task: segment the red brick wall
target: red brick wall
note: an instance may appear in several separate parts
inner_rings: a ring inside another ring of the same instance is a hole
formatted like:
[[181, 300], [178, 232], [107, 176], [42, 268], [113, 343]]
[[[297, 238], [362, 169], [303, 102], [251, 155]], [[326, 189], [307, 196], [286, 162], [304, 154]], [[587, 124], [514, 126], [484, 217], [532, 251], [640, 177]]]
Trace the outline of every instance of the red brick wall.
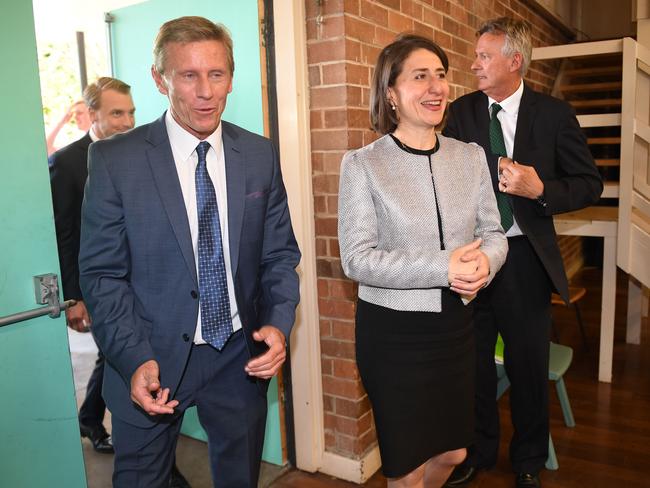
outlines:
[[[483, 20], [497, 16], [508, 15], [526, 20], [534, 26], [534, 46], [560, 44], [567, 41], [560, 32], [520, 2], [512, 0], [322, 0], [305, 0], [310, 93], [311, 138], [319, 304], [324, 404], [326, 449], [351, 458], [361, 457], [376, 441], [370, 406], [360, 381], [355, 364], [354, 341], [354, 308], [357, 286], [345, 278], [341, 269], [337, 233], [337, 204], [340, 161], [346, 150], [361, 147], [377, 137], [369, 128], [368, 110], [371, 73], [380, 49], [392, 41], [398, 32], [413, 31], [432, 38], [444, 48], [450, 59], [451, 99], [473, 90], [475, 86], [469, 67], [472, 61], [476, 29]], [[551, 91], [556, 65], [531, 66], [528, 78], [535, 88]]]

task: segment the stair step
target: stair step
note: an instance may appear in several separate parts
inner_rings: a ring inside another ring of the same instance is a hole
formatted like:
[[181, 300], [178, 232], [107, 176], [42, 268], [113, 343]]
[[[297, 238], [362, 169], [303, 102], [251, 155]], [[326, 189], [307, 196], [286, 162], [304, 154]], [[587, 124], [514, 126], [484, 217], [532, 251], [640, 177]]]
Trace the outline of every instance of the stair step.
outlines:
[[579, 123], [582, 128], [597, 127], [615, 127], [621, 125], [621, 113], [610, 113], [608, 114], [601, 114], [579, 115], [577, 116]]
[[620, 159], [595, 159], [595, 162], [597, 166], [604, 167], [613, 167], [620, 166]]
[[600, 198], [619, 198], [619, 183], [612, 181], [605, 181], [604, 184], [604, 188]]
[[587, 140], [588, 145], [594, 145], [615, 144], [620, 144], [621, 138], [619, 137], [592, 137], [587, 139]]
[[568, 69], [563, 72], [565, 76], [581, 77], [592, 76], [597, 77], [597, 76], [617, 74], [618, 73], [622, 73], [622, 68], [620, 64], [619, 65], [609, 66], [599, 66], [579, 68]]
[[614, 107], [621, 106], [621, 98], [617, 98], [613, 99], [607, 99], [585, 100], [572, 100], [568, 102], [576, 109], [581, 108], [587, 108], [610, 107]]
[[566, 93], [575, 93], [596, 92], [607, 91], [622, 90], [622, 82], [603, 82], [601, 83], [573, 84], [563, 85], [559, 88], [561, 92]]

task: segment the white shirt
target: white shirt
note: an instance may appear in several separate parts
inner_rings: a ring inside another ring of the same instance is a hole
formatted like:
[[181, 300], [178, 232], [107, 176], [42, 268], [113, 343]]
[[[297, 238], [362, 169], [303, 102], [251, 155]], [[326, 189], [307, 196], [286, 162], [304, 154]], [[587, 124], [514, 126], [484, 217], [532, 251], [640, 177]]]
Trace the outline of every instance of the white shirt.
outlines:
[[[195, 149], [201, 141], [178, 124], [168, 110], [165, 117], [167, 131], [181, 188], [187, 213], [198, 277], [198, 218], [195, 182], [195, 171], [198, 164], [198, 156]], [[222, 132], [222, 127], [220, 123], [216, 130], [205, 139], [211, 146], [206, 155], [206, 164], [209, 176], [214, 186], [218, 206], [223, 249], [233, 329], [234, 332], [242, 327], [235, 298], [233, 277], [230, 257], [229, 242], [227, 196], [225, 158], [223, 149]], [[201, 315], [199, 307], [198, 319], [194, 339], [194, 344], [205, 344], [201, 332]]]
[[[498, 103], [502, 108], [497, 114], [502, 130], [507, 156], [512, 159], [513, 155], [515, 135], [520, 104], [524, 88], [523, 79], [517, 90], [511, 95], [500, 102], [488, 97], [488, 106], [489, 114], [491, 114], [491, 108], [494, 103]], [[513, 225], [506, 233], [507, 238], [522, 235], [524, 235], [516, 220], [513, 213]]]

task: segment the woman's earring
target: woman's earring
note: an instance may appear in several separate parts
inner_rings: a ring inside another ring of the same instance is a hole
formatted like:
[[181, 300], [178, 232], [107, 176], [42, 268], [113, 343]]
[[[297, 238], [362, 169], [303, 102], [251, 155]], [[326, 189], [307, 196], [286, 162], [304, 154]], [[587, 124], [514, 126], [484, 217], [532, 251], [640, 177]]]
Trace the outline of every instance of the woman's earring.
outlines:
[[390, 104], [391, 108], [394, 112], [396, 110], [396, 106], [395, 105], [392, 101], [391, 99]]

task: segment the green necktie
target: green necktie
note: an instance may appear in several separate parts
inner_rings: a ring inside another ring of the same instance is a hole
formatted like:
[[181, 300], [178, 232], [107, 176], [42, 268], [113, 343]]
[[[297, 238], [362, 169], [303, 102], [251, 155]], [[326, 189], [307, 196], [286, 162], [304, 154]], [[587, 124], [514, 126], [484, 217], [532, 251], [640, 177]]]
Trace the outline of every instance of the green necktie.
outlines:
[[[507, 157], [507, 154], [502, 129], [499, 119], [497, 118], [497, 114], [502, 108], [499, 104], [493, 103], [490, 108], [491, 112], [491, 118], [489, 126], [489, 134], [492, 153], [498, 156]], [[514, 220], [513, 221], [512, 203], [509, 196], [499, 191], [496, 194], [497, 206], [500, 214], [502, 227], [506, 232], [512, 227]]]

